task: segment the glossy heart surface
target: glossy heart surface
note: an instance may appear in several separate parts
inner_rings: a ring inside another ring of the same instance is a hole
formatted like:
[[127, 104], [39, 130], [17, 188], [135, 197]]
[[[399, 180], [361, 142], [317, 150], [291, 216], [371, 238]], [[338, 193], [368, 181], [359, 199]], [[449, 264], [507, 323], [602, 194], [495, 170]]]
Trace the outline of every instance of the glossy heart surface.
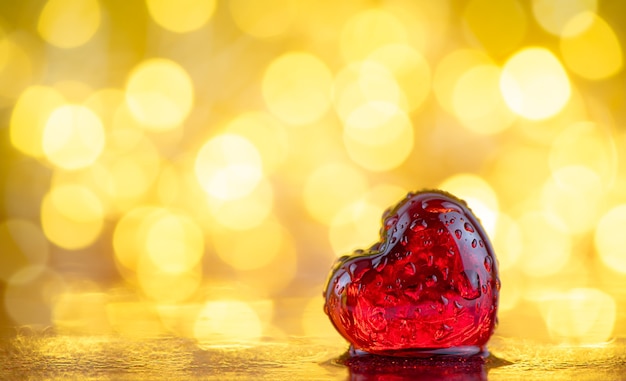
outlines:
[[481, 224], [464, 202], [447, 193], [439, 191], [424, 191], [409, 194], [395, 206], [384, 213], [379, 242], [366, 250], [358, 250], [337, 260], [332, 269], [325, 291], [325, 310], [338, 332], [351, 343], [353, 350], [377, 354], [404, 356], [417, 356], [429, 354], [473, 354], [483, 352], [497, 322], [497, 309], [500, 286], [495, 255], [490, 242]]

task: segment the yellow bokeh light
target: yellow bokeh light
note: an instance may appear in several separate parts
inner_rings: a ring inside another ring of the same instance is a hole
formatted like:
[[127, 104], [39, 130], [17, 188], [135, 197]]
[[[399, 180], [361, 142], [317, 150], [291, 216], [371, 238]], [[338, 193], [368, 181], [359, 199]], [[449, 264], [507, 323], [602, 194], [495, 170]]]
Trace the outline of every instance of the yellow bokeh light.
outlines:
[[[564, 62], [568, 69], [584, 78], [592, 80], [600, 80], [613, 76], [623, 68], [623, 53], [619, 39], [609, 24], [596, 14], [582, 13], [572, 19], [566, 26], [564, 32], [565, 36], [561, 38], [560, 47]], [[588, 23], [588, 19], [592, 20], [591, 25], [582, 32], [571, 36], [571, 29], [578, 30], [581, 23]]]
[[116, 128], [107, 135], [107, 147], [97, 162], [89, 168], [89, 180], [95, 184], [112, 212], [123, 212], [136, 205], [146, 194], [158, 175], [160, 167], [160, 158], [157, 149], [152, 142], [144, 136], [140, 130], [129, 128]]
[[472, 33], [483, 47], [489, 52], [495, 55], [502, 55], [514, 50], [519, 45], [526, 35], [527, 24], [526, 15], [522, 6], [517, 0], [501, 0], [496, 2], [489, 0], [472, 0], [466, 7], [464, 15], [464, 19]]
[[100, 26], [101, 18], [101, 12], [98, 0], [48, 0], [46, 4], [43, 8], [39, 16], [38, 31], [44, 40], [53, 45], [60, 48], [74, 48], [83, 45], [92, 38]]
[[25, 46], [18, 32], [16, 36], [4, 36], [0, 26], [0, 80], [3, 84], [0, 88], [0, 104], [5, 107], [14, 106], [14, 100], [20, 96], [23, 91], [33, 84], [35, 71], [39, 69], [37, 61], [34, 61], [30, 54], [30, 50], [33, 46]]
[[306, 304], [303, 311], [301, 322], [304, 333], [307, 337], [316, 338], [328, 338], [334, 341], [341, 341], [341, 337], [333, 326], [328, 317], [323, 310], [323, 306], [324, 300], [318, 296], [317, 296], [310, 299]]
[[342, 163], [331, 163], [316, 168], [308, 177], [304, 187], [303, 198], [306, 209], [318, 222], [328, 225], [332, 220], [337, 211], [363, 195], [368, 187], [367, 180], [363, 173], [356, 168], [350, 165]]
[[273, 60], [266, 70], [262, 82], [263, 96], [270, 111], [277, 117], [286, 123], [293, 125], [299, 125], [310, 124], [321, 118], [329, 110], [332, 82], [332, 76], [326, 65], [316, 56], [303, 52], [289, 52]]
[[518, 262], [522, 253], [522, 234], [519, 226], [515, 220], [503, 213], [499, 213], [496, 220], [495, 229], [491, 237], [492, 244], [498, 260], [499, 270], [504, 271], [513, 268]]
[[369, 246], [378, 241], [378, 231], [380, 227], [380, 220], [382, 212], [379, 206], [361, 200], [353, 203], [343, 208], [336, 213], [329, 227], [329, 240], [334, 253], [337, 256], [348, 254], [357, 249], [367, 249]]
[[567, 292], [556, 295], [549, 303], [546, 316], [546, 324], [551, 337], [558, 341], [573, 344], [595, 344], [607, 342], [612, 336], [616, 318], [617, 307], [614, 298], [610, 295], [600, 290], [591, 288], [577, 288]]
[[177, 62], [160, 58], [145, 60], [133, 69], [126, 85], [126, 101], [134, 117], [147, 129], [159, 131], [168, 130], [176, 127], [183, 123], [190, 111], [194, 101], [194, 91], [191, 79], [187, 73]]
[[335, 109], [339, 116], [343, 121], [347, 120], [351, 113], [366, 103], [374, 101], [392, 103], [398, 105], [407, 105], [404, 95], [393, 73], [383, 65], [375, 61], [370, 60], [351, 64], [345, 67], [336, 75], [333, 86], [333, 100]]
[[6, 281], [14, 274], [20, 270], [27, 267], [44, 266], [48, 259], [49, 252], [48, 243], [41, 229], [32, 222], [24, 219], [9, 219], [0, 222], [0, 264], [0, 280]]
[[202, 348], [221, 347], [231, 347], [252, 346], [257, 344], [263, 333], [261, 321], [257, 313], [248, 303], [236, 300], [218, 300], [207, 302], [197, 317], [194, 327], [194, 335]]
[[103, 227], [104, 210], [100, 199], [89, 189], [81, 185], [68, 184], [54, 187], [43, 199], [41, 207], [41, 222], [44, 233], [49, 240], [59, 246], [68, 249], [78, 249], [86, 247], [93, 243], [99, 236]]
[[433, 79], [433, 89], [439, 103], [442, 108], [450, 113], [454, 113], [454, 104], [453, 99], [456, 87], [458, 82], [461, 77], [474, 67], [482, 65], [494, 65], [486, 53], [479, 50], [460, 49], [462, 50], [456, 50], [444, 57], [439, 63], [436, 68]]
[[204, 241], [201, 229], [188, 217], [180, 213], [173, 212], [168, 210], [163, 210], [163, 212], [152, 216], [147, 227], [145, 249], [148, 256], [158, 269], [166, 273], [179, 274], [188, 271], [198, 264], [204, 252]]
[[54, 88], [70, 103], [81, 104], [95, 92], [87, 83], [81, 81], [75, 80], [62, 80], [54, 83]]
[[539, 120], [533, 120], [522, 118], [518, 118], [514, 126], [515, 130], [519, 132], [526, 137], [542, 145], [548, 145], [552, 144], [557, 136], [570, 125], [590, 118], [589, 114], [587, 101], [583, 98], [583, 94], [575, 87], [571, 87], [572, 92], [568, 101], [562, 110], [557, 114], [550, 118]]
[[83, 105], [91, 109], [101, 120], [106, 127], [107, 125], [107, 130], [112, 128], [114, 118], [116, 114], [125, 101], [125, 94], [122, 89], [111, 87], [107, 87], [96, 90], [90, 93], [88, 97], [84, 100]]
[[174, 165], [166, 164], [160, 171], [156, 184], [159, 202], [163, 205], [170, 205], [175, 203], [177, 199], [183, 195], [183, 190], [184, 188], [181, 183], [181, 173], [179, 173]]
[[224, 133], [235, 134], [241, 136], [249, 140], [258, 150], [263, 162], [264, 173], [268, 174], [278, 170], [278, 169], [285, 161], [287, 157], [289, 149], [288, 138], [286, 126], [280, 123], [277, 119], [266, 113], [258, 112], [246, 112], [241, 114], [227, 124], [224, 129]]
[[344, 126], [344, 137], [351, 139], [363, 144], [372, 145], [384, 145], [394, 140], [407, 129], [411, 129], [411, 123], [407, 116], [393, 104], [381, 102], [369, 102], [356, 109], [348, 118]]
[[111, 328], [106, 313], [106, 307], [108, 300], [108, 296], [104, 293], [84, 289], [81, 291], [68, 291], [61, 293], [55, 301], [52, 313], [52, 320], [55, 328], [64, 333], [69, 334], [102, 335], [111, 333]]
[[65, 101], [62, 95], [56, 90], [52, 88], [43, 86], [33, 86], [26, 89], [20, 96], [15, 105], [11, 116], [10, 127], [10, 136], [11, 142], [15, 148], [28, 155], [35, 157], [40, 157], [44, 155], [43, 146], [43, 136], [45, 127], [52, 113], [64, 104]]
[[372, 53], [383, 46], [393, 44], [405, 44], [409, 42], [408, 32], [403, 23], [391, 13], [384, 11], [386, 10], [372, 8], [363, 11], [351, 17], [344, 25], [339, 41], [341, 53], [346, 62], [359, 61], [365, 59]]
[[407, 114], [392, 103], [374, 101], [366, 103], [352, 112], [345, 121], [343, 140], [349, 155], [352, 160], [363, 168], [373, 171], [385, 171], [399, 166], [407, 159], [412, 150], [414, 142], [413, 125]]
[[260, 39], [273, 37], [285, 33], [291, 26], [298, 12], [299, 3], [295, 0], [269, 0], [261, 2], [254, 0], [230, 0], [228, 3], [232, 16], [237, 26], [247, 34]]
[[249, 289], [247, 296], [253, 295], [258, 298], [272, 297], [281, 293], [294, 291], [293, 285], [301, 271], [307, 264], [304, 258], [300, 257], [294, 239], [288, 230], [284, 230], [282, 242], [280, 249], [270, 262], [261, 267], [247, 270], [236, 270], [236, 279], [239, 285], [243, 285]]
[[217, 0], [146, 0], [147, 7], [151, 16], [159, 25], [168, 30], [179, 33], [186, 33], [200, 28], [208, 22], [215, 11]]
[[493, 237], [495, 229], [497, 217], [499, 210], [499, 202], [496, 194], [492, 188], [482, 177], [467, 173], [461, 173], [452, 176], [444, 180], [439, 186], [439, 188], [452, 194], [458, 197], [466, 202], [468, 206], [480, 220], [488, 235]]
[[239, 135], [226, 133], [212, 138], [202, 146], [196, 158], [195, 165], [195, 174], [202, 188], [212, 197], [222, 200], [232, 200], [244, 197], [252, 192], [263, 178], [261, 158], [257, 149], [249, 140]]
[[268, 180], [261, 180], [259, 184], [246, 195], [236, 199], [222, 199], [209, 197], [207, 201], [208, 210], [211, 216], [218, 225], [233, 230], [245, 230], [250, 229], [262, 223], [272, 212], [274, 205], [274, 193], [272, 185]]
[[58, 295], [65, 291], [65, 283], [59, 274], [47, 268], [42, 268], [38, 266], [22, 268], [10, 278], [4, 289], [4, 308], [10, 318], [19, 326], [38, 326], [42, 328], [50, 326], [51, 322], [51, 313], [54, 301]]
[[424, 102], [430, 91], [431, 74], [429, 64], [422, 54], [415, 50], [409, 45], [395, 44], [393, 45], [386, 45], [378, 49], [368, 56], [368, 61], [376, 62], [386, 67], [394, 76], [399, 87], [402, 92], [407, 103], [406, 107], [402, 107], [407, 111], [413, 111], [419, 108]]
[[[285, 235], [284, 228], [276, 220], [269, 219], [263, 223], [244, 231], [232, 231], [213, 236], [213, 241], [216, 252], [221, 260], [237, 270], [249, 270], [261, 268], [272, 262], [279, 254], [285, 239]], [[242, 234], [245, 235], [246, 239], [240, 239]]]
[[552, 142], [549, 155], [549, 162], [551, 170], [556, 170], [563, 167], [570, 166], [584, 166], [593, 170], [602, 180], [603, 185], [607, 185], [612, 183], [617, 173], [617, 153], [614, 140], [607, 128], [593, 122], [585, 121], [580, 121], [565, 128]]
[[525, 274], [531, 277], [543, 277], [555, 274], [562, 270], [569, 260], [571, 254], [572, 246], [571, 237], [559, 229], [554, 226], [554, 217], [544, 212], [529, 211], [525, 213], [517, 220], [522, 234], [522, 251], [519, 263]]
[[388, 206], [393, 204], [407, 194], [406, 190], [397, 186], [384, 184], [375, 187], [359, 199], [337, 211], [329, 227], [329, 240], [334, 253], [338, 256], [347, 254], [356, 249], [366, 249], [379, 239], [379, 233], [382, 215]]
[[191, 298], [198, 289], [202, 281], [202, 270], [200, 266], [189, 268], [181, 272], [172, 272], [155, 265], [147, 256], [142, 256], [139, 261], [136, 273], [139, 286], [144, 295], [156, 302], [163, 303], [181, 303]]
[[626, 231], [626, 204], [619, 204], [612, 208], [599, 219], [595, 232], [595, 246], [598, 256], [606, 266], [622, 274], [626, 274], [626, 255], [624, 249], [626, 246], [626, 234], [623, 233]]
[[45, 155], [53, 164], [64, 169], [71, 170], [83, 168], [93, 164], [103, 151], [105, 144], [104, 128], [98, 116], [87, 107], [75, 105], [68, 105], [54, 109], [44, 127], [42, 144]]
[[106, 315], [110, 325], [116, 334], [123, 337], [140, 338], [152, 338], [162, 336], [167, 333], [161, 323], [154, 303], [147, 302], [127, 301], [117, 301], [106, 304]]
[[521, 195], [531, 194], [541, 187], [545, 180], [550, 174], [549, 169], [546, 164], [547, 160], [547, 155], [544, 150], [534, 146], [524, 145], [508, 144], [501, 147], [502, 153], [494, 163], [492, 168], [487, 178], [489, 182], [493, 187], [501, 201], [501, 205], [510, 205], [513, 203], [518, 203]]
[[[515, 308], [522, 298], [525, 287], [523, 276], [522, 274], [514, 269], [508, 271], [503, 269], [501, 263], [503, 262], [499, 260], [499, 277], [504, 281], [504, 285], [499, 292], [498, 314], [500, 314], [500, 321], [504, 321], [507, 312], [511, 311], [515, 311]], [[496, 255], [499, 256], [499, 254], [496, 250]]]
[[569, 79], [559, 60], [549, 51], [545, 48], [531, 47], [519, 51], [508, 60], [503, 69], [500, 85], [505, 101], [512, 111], [525, 118], [535, 120], [548, 118], [560, 112], [570, 98], [571, 91]]
[[127, 269], [136, 270], [139, 262], [144, 253], [147, 230], [147, 225], [145, 221], [149, 220], [149, 217], [157, 213], [161, 210], [156, 207], [146, 207], [134, 208], [130, 210], [119, 219], [114, 230], [112, 241], [116, 260]]
[[500, 70], [496, 65], [479, 65], [469, 70], [458, 80], [453, 93], [452, 100], [455, 114], [466, 128], [480, 134], [494, 134], [502, 131], [511, 126], [515, 119], [515, 115], [509, 110], [503, 98], [499, 88]]
[[[534, 17], [543, 29], [556, 36], [571, 36], [583, 32], [593, 21], [593, 14], [597, 11], [598, 0], [532, 0], [532, 9]], [[575, 17], [584, 13], [586, 14], [586, 20], [579, 20], [576, 30], [571, 25], [566, 34], [565, 28], [569, 21]]]
[[552, 177], [547, 180], [542, 191], [542, 205], [554, 218], [558, 219], [557, 228], [564, 228], [567, 233], [573, 234], [586, 232], [593, 228], [597, 220], [598, 208], [603, 195], [602, 186], [599, 176], [587, 167], [579, 166], [566, 166], [552, 173]]

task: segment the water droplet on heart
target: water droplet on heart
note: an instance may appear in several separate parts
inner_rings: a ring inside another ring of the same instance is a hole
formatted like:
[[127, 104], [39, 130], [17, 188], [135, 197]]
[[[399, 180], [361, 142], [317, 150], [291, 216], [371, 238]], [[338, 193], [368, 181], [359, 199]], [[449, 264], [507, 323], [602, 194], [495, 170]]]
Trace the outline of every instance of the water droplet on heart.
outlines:
[[372, 263], [372, 264], [374, 268], [377, 272], [381, 272], [385, 267], [387, 263], [387, 258], [384, 256], [379, 256], [373, 260]]
[[416, 232], [419, 231], [426, 229], [427, 225], [427, 223], [424, 219], [418, 218], [411, 223], [409, 227], [411, 230]]
[[490, 256], [486, 256], [484, 262], [484, 266], [487, 272], [491, 272], [492, 266], [492, 260]]
[[459, 309], [459, 310], [463, 308], [463, 307], [459, 302], [455, 300], [454, 302], [454, 306], [458, 309]]
[[455, 230], [455, 236], [458, 238], [456, 239], [460, 239], [462, 236], [462, 231], [460, 229], [456, 229], [458, 230]]
[[447, 254], [450, 258], [451, 257], [455, 255], [455, 250], [453, 248], [449, 248], [447, 252]]
[[388, 230], [397, 223], [398, 219], [398, 216], [392, 216], [394, 217], [389, 217], [385, 219], [384, 226], [385, 224], [385, 229]]
[[465, 230], [469, 232], [474, 232], [474, 227], [473, 229], [472, 225], [467, 222], [464, 225]]
[[444, 306], [447, 306], [449, 302], [447, 298], [446, 297], [442, 295], [440, 298]]
[[446, 231], [442, 228], [438, 228], [436, 232], [439, 235], [441, 235]]
[[472, 239], [471, 246], [472, 248], [476, 248], [478, 244], [477, 240], [475, 238], [473, 241]]
[[488, 292], [488, 286], [487, 284], [483, 284], [481, 287], [482, 293], [485, 294]]
[[410, 262], [405, 265], [405, 270], [408, 275], [414, 275], [416, 271], [416, 268], [414, 263]]
[[408, 236], [405, 235], [401, 237], [400, 242], [401, 245], [406, 246], [408, 243]]
[[429, 255], [428, 258], [428, 262], [427, 260], [428, 266], [433, 266], [434, 262], [434, 257], [433, 255]]
[[481, 248], [484, 247], [484, 243], [482, 239], [480, 240], [479, 241], [479, 245]]
[[427, 277], [425, 282], [426, 286], [430, 287], [434, 286], [437, 282], [438, 278], [437, 280], [436, 274], [435, 276], [434, 274], [428, 277]]
[[460, 294], [464, 299], [468, 300], [472, 300], [477, 298], [481, 295], [480, 284], [480, 279], [478, 273], [472, 270], [465, 270], [460, 273], [460, 278], [458, 286]]
[[449, 272], [449, 268], [445, 267], [441, 269], [441, 270], [443, 276], [443, 280], [447, 280], [448, 278]]

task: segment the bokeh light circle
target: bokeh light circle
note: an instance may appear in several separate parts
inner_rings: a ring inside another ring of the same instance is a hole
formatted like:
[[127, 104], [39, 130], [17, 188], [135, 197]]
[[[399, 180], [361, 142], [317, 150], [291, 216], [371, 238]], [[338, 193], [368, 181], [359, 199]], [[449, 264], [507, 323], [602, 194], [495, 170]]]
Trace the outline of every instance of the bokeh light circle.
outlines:
[[93, 164], [103, 151], [105, 144], [105, 135], [102, 123], [98, 116], [85, 106], [68, 105], [58, 108], [52, 112], [45, 126], [43, 133], [43, 149], [46, 156], [52, 163], [64, 169], [73, 170], [83, 168]]
[[554, 54], [544, 48], [530, 47], [517, 52], [504, 65], [500, 82], [500, 87], [506, 103], [513, 112], [527, 119], [538, 120], [548, 118], [560, 112], [570, 98], [571, 91], [569, 79], [563, 67]]
[[100, 236], [104, 222], [104, 211], [100, 199], [89, 189], [81, 185], [66, 184], [55, 187], [44, 197], [41, 207], [41, 222], [44, 233], [49, 240], [59, 246], [68, 249], [80, 249], [90, 245]]
[[161, 58], [154, 58], [142, 62], [131, 72], [126, 85], [126, 101], [132, 114], [145, 128], [160, 131], [172, 129], [180, 125], [188, 115], [194, 102], [194, 91], [191, 79], [185, 70], [176, 62]]
[[261, 158], [256, 147], [247, 139], [237, 134], [223, 134], [213, 138], [204, 144], [198, 153], [195, 164], [195, 174], [203, 189], [211, 196], [221, 200], [231, 200], [241, 198], [252, 192], [261, 180], [263, 175]]
[[601, 217], [595, 230], [595, 247], [599, 257], [606, 266], [619, 273], [626, 274], [626, 257], [624, 254], [624, 247], [626, 247], [626, 235], [623, 233], [626, 228], [626, 204], [620, 204], [613, 207]]
[[146, 4], [151, 16], [160, 26], [171, 31], [179, 33], [184, 33], [196, 30], [207, 24], [215, 11], [217, 0], [146, 0]]
[[49, 43], [60, 48], [70, 49], [83, 45], [92, 38], [100, 26], [101, 20], [101, 12], [98, 0], [48, 0], [40, 13], [37, 28], [40, 35]]
[[302, 125], [311, 123], [322, 117], [329, 108], [330, 103], [332, 76], [326, 65], [318, 58], [310, 53], [302, 52], [289, 52], [272, 61], [265, 72], [262, 83], [263, 96], [270, 111], [278, 118], [291, 125]]

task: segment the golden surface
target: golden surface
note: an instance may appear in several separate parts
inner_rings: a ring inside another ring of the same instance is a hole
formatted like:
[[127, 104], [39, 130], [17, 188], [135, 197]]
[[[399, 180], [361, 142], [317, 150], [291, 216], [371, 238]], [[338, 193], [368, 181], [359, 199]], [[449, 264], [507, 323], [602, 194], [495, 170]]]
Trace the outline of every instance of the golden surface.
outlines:
[[0, 379], [60, 380], [71, 379], [107, 380], [111, 379], [150, 380], [168, 379], [239, 380], [255, 379], [274, 380], [434, 380], [442, 378], [456, 380], [572, 380], [620, 380], [626, 371], [626, 342], [620, 340], [598, 347], [564, 347], [539, 344], [520, 339], [495, 337], [490, 344], [491, 355], [487, 359], [447, 357], [433, 359], [375, 358], [356, 359], [345, 365], [345, 346], [337, 341], [330, 342], [308, 337], [291, 338], [285, 341], [276, 341], [268, 338], [254, 347], [200, 348], [193, 340], [178, 338], [132, 339], [100, 336], [61, 336], [43, 333], [21, 332], [18, 337], [0, 342]]

